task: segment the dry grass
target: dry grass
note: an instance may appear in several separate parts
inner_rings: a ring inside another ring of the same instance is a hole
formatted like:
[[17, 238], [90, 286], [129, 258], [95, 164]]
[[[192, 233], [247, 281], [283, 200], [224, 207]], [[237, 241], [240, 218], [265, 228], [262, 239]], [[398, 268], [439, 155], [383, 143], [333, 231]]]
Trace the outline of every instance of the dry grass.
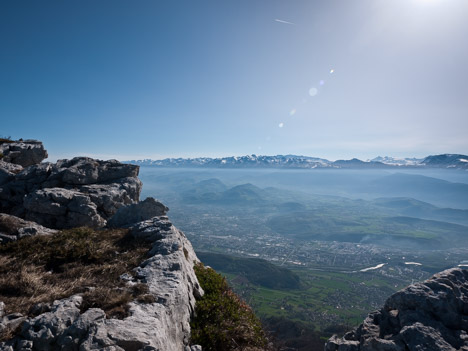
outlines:
[[16, 141], [12, 140], [11, 139], [10, 137], [4, 138], [5, 137], [0, 137], [0, 145], [4, 143], [12, 143]]
[[52, 236], [38, 236], [26, 238], [0, 247], [0, 300], [6, 304], [7, 313], [19, 312], [25, 314], [31, 314], [31, 308], [37, 303], [46, 303], [78, 293], [84, 294], [83, 310], [93, 307], [102, 308], [110, 318], [124, 318], [127, 314], [127, 304], [134, 299], [149, 301], [147, 286], [139, 283], [131, 289], [118, 279], [124, 273], [131, 273], [133, 268], [139, 265], [144, 258], [150, 246], [148, 243], [140, 242], [129, 237], [127, 231], [122, 229], [98, 231], [86, 228], [77, 228], [64, 231]]
[[20, 226], [18, 221], [14, 217], [4, 214], [0, 214], [0, 232], [10, 235], [12, 235], [16, 233], [21, 226]]

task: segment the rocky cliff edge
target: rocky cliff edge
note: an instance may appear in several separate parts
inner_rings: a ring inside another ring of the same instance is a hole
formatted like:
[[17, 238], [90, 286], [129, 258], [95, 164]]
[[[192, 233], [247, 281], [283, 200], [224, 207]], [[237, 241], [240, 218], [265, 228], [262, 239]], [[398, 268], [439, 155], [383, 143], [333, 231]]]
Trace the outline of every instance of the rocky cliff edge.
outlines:
[[152, 243], [147, 258], [129, 274], [125, 274], [120, 277], [130, 286], [140, 283], [146, 284], [154, 302], [144, 303], [135, 300], [130, 303], [128, 316], [123, 319], [107, 318], [105, 312], [98, 308], [91, 308], [83, 312], [79, 309], [83, 301], [82, 296], [76, 295], [39, 306], [42, 312], [34, 317], [15, 313], [8, 314], [4, 303], [0, 301], [0, 333], [10, 329], [17, 334], [0, 344], [0, 351], [24, 350], [106, 350], [110, 351], [131, 350], [157, 350], [161, 351], [200, 350], [200, 346], [189, 346], [190, 336], [190, 319], [195, 307], [195, 298], [204, 295], [192, 267], [198, 260], [192, 246], [183, 233], [173, 226], [166, 215], [167, 207], [151, 197], [139, 203], [141, 184], [138, 178], [138, 166], [122, 164], [115, 160], [101, 161], [83, 157], [51, 163], [40, 163], [47, 153], [37, 156], [37, 150], [43, 150], [41, 142], [34, 142], [34, 161], [22, 162], [31, 151], [21, 143], [9, 142], [7, 147], [2, 146], [4, 158], [0, 163], [0, 229], [0, 243], [17, 240], [30, 235], [53, 235], [57, 229], [79, 226], [104, 227], [107, 223], [128, 228], [130, 233], [135, 239], [142, 238]]
[[457, 350], [468, 351], [468, 270], [455, 268], [437, 274], [424, 282], [413, 284], [389, 297], [381, 310], [371, 313], [357, 329], [346, 334], [341, 338], [334, 336], [326, 343], [325, 351], [453, 351]]

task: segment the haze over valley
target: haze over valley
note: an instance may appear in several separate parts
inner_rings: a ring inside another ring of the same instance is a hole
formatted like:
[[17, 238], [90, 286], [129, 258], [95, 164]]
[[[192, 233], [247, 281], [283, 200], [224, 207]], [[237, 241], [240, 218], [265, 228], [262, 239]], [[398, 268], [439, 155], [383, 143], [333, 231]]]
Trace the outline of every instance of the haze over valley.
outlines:
[[[225, 274], [238, 293], [246, 299], [272, 330], [278, 330], [283, 323], [298, 323], [303, 328], [316, 331], [318, 337], [331, 333], [330, 329], [355, 325], [371, 310], [380, 306], [389, 294], [415, 281], [420, 281], [441, 270], [468, 264], [468, 172], [455, 169], [340, 169], [194, 168], [142, 166], [140, 170], [144, 196], [156, 196], [171, 209], [169, 213], [175, 224], [183, 230], [204, 262]], [[301, 348], [286, 336], [279, 336], [288, 345]], [[286, 269], [282, 274], [277, 269]]]

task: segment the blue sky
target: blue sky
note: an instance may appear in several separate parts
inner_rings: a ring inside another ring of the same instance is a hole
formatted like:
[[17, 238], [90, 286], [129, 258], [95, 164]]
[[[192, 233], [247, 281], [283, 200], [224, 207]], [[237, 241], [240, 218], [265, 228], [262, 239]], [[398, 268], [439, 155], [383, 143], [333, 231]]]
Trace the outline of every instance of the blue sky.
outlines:
[[173, 0], [25, 1], [0, 2], [0, 134], [17, 138], [33, 138], [43, 140], [52, 160], [80, 155], [120, 159], [240, 155], [251, 154], [301, 154], [332, 159], [358, 157], [364, 159], [379, 155], [418, 156], [439, 153], [468, 153], [468, 1], [464, 0], [269, 0], [183, 1]]

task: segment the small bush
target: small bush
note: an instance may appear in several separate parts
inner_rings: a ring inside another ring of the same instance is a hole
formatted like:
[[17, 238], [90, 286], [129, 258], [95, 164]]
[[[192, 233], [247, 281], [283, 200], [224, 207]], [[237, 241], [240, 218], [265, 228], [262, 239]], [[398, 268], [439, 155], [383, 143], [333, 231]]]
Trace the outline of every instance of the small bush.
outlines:
[[267, 339], [261, 326], [262, 325], [249, 306], [244, 303], [237, 295], [232, 292], [224, 278], [212, 269], [206, 267], [201, 264], [197, 264], [194, 268], [201, 286], [204, 290], [205, 294], [201, 299], [197, 300], [194, 319], [192, 319], [191, 326], [192, 344], [201, 344], [204, 350], [211, 351], [252, 350], [263, 350], [267, 345]]

